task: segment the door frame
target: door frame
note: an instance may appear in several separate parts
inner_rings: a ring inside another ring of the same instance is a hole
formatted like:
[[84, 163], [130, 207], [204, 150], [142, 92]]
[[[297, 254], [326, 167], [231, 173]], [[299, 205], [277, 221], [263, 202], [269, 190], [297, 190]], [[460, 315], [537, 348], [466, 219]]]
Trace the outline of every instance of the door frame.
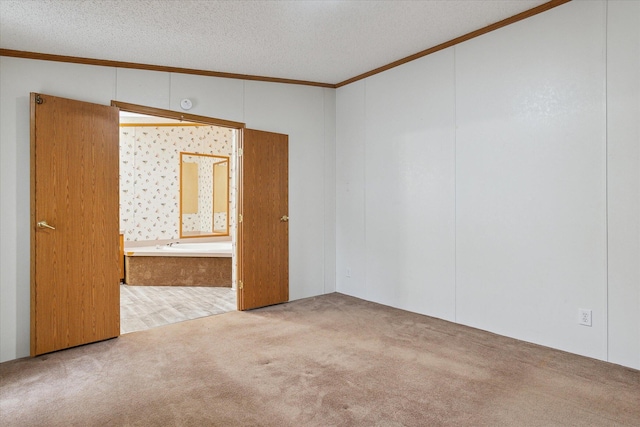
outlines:
[[[197, 115], [135, 104], [112, 100], [110, 105], [116, 107], [121, 111], [147, 115], [195, 123], [199, 123], [238, 130], [236, 145], [234, 152], [237, 160], [238, 154], [238, 149], [242, 144], [242, 140], [245, 127], [245, 123]], [[242, 270], [242, 251], [238, 251], [239, 245], [239, 227], [238, 218], [241, 212], [241, 201], [242, 187], [240, 166], [240, 162], [236, 161], [236, 222], [236, 250], [234, 254], [236, 266], [236, 280], [239, 282]], [[242, 292], [238, 282], [236, 284], [236, 310], [240, 310], [240, 305]]]

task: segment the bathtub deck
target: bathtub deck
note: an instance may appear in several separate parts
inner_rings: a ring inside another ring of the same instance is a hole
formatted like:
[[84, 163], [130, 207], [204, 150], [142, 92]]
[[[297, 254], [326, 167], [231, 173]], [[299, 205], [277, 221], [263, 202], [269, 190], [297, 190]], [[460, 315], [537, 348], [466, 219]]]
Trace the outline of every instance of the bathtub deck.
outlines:
[[134, 286], [199, 286], [222, 287], [232, 287], [232, 257], [189, 257], [125, 256], [125, 283]]

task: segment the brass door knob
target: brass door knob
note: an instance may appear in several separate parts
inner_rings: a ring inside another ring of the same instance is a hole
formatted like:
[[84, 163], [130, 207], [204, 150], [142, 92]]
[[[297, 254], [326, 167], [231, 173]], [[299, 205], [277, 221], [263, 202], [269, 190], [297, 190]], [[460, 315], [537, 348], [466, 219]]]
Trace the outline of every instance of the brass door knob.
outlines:
[[41, 228], [47, 228], [53, 230], [55, 230], [55, 227], [52, 226], [46, 223], [48, 222], [44, 221], [39, 221], [37, 224], [38, 227]]
[[285, 215], [281, 217], [280, 220], [280, 221], [284, 222], [288, 222], [289, 218], [287, 215]]

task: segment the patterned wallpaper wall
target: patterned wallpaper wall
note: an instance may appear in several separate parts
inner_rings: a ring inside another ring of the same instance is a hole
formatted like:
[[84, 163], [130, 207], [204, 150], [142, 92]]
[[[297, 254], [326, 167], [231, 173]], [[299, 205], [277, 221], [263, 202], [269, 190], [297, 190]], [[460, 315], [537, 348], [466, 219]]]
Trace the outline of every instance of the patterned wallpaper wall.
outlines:
[[213, 232], [213, 158], [202, 157], [199, 162], [198, 181], [199, 192], [198, 193], [198, 213], [200, 220], [200, 222], [198, 230], [202, 231]]
[[226, 213], [222, 212], [217, 212], [215, 213], [214, 214], [214, 230], [222, 230], [226, 228], [227, 221], [227, 217]]
[[188, 152], [230, 156], [230, 226], [234, 225], [235, 211], [233, 202], [236, 195], [234, 147], [236, 130], [212, 126], [187, 126], [179, 124], [175, 126], [121, 126], [120, 131], [120, 228], [124, 235], [125, 241], [160, 240], [179, 239], [179, 192], [180, 152]]

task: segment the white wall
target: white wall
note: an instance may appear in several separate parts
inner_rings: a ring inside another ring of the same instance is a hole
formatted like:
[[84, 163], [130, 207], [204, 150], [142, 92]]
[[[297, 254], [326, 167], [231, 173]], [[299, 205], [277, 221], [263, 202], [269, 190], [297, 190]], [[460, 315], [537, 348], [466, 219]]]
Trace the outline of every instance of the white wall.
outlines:
[[336, 97], [336, 291], [365, 299], [369, 298], [366, 285], [365, 256], [366, 252], [365, 205], [365, 89], [366, 81], [362, 80], [338, 89]]
[[335, 168], [335, 97], [333, 89], [217, 78], [138, 70], [111, 68], [0, 57], [0, 188], [0, 362], [26, 356], [29, 352], [29, 310], [30, 299], [29, 256], [30, 234], [29, 213], [29, 92], [37, 92], [108, 105], [113, 100], [179, 111], [179, 100], [188, 97], [195, 104], [190, 113], [246, 123], [247, 127], [289, 134], [290, 296], [292, 300], [335, 291], [335, 277], [333, 270], [335, 255], [335, 180], [329, 175]]
[[[639, 3], [594, 1], [570, 3], [438, 53], [344, 87], [337, 90], [337, 184], [337, 290], [366, 299], [476, 327], [512, 337], [640, 369], [640, 297], [639, 132]], [[593, 327], [578, 325], [578, 309], [593, 309]]]
[[[456, 47], [457, 177], [457, 309], [459, 322], [506, 335], [606, 360], [606, 222], [605, 57], [605, 4], [591, 1], [531, 18], [523, 25], [514, 25]], [[593, 309], [593, 326], [589, 328], [577, 324], [579, 308]]]
[[455, 257], [454, 242], [454, 213], [455, 207], [454, 162], [455, 156], [453, 51], [448, 49], [367, 79], [366, 87], [365, 126], [366, 130], [365, 169], [366, 184], [365, 189], [366, 269], [369, 298], [374, 301], [421, 313], [428, 313], [444, 319], [453, 320], [455, 315], [454, 270]]
[[640, 2], [621, 1], [608, 2], [607, 51], [607, 122], [608, 180], [607, 184], [608, 212], [608, 284], [609, 322], [608, 326], [609, 360], [624, 365], [640, 368], [640, 322], [637, 317], [640, 312], [640, 78]]

